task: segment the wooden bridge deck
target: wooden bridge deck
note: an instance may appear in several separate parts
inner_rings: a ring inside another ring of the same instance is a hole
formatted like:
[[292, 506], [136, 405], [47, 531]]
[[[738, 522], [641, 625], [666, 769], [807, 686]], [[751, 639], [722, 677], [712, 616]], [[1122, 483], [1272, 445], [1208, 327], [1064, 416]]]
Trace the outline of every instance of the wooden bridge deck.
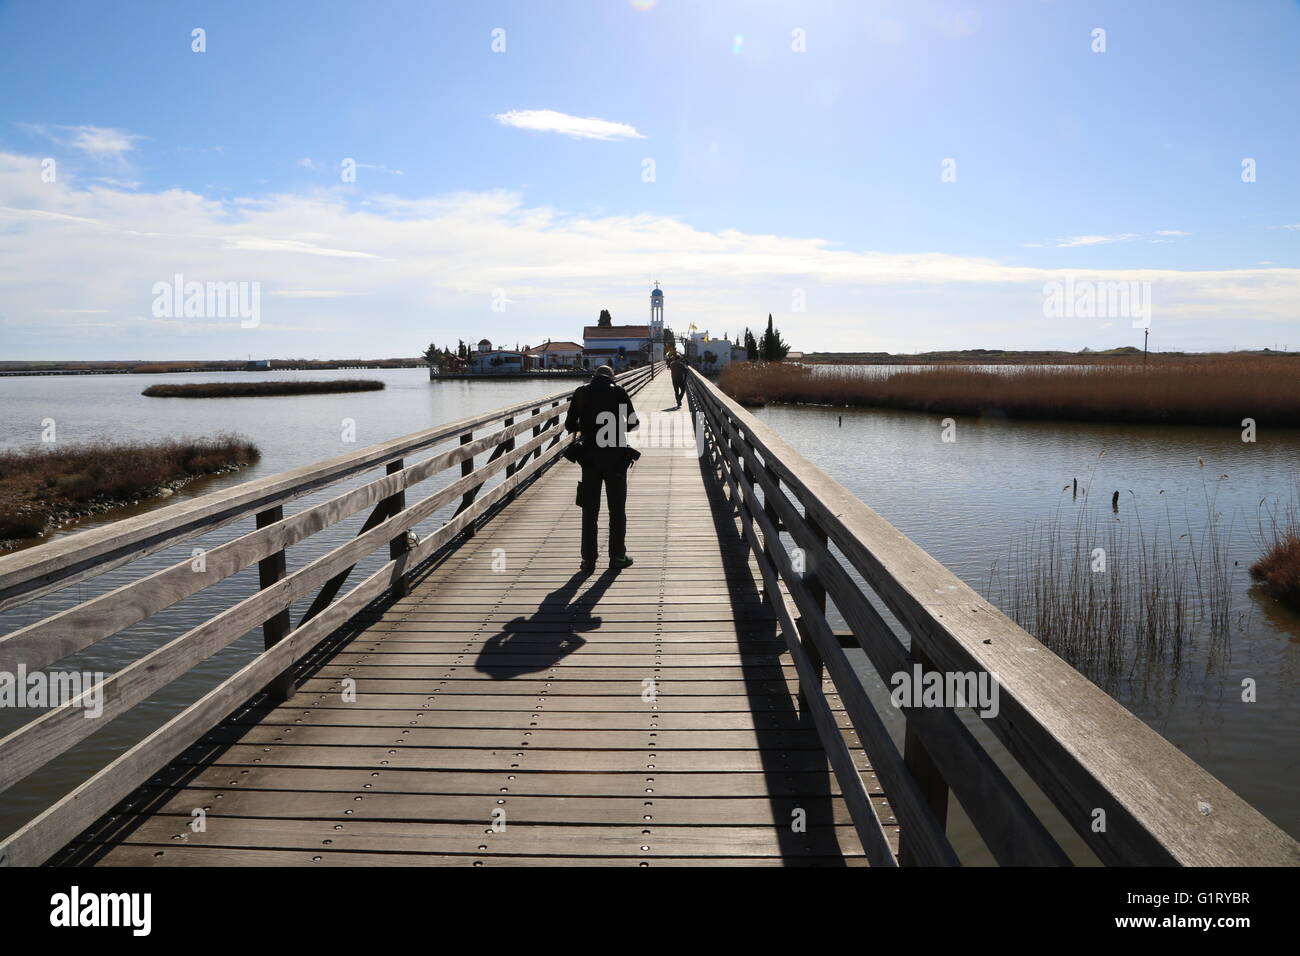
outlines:
[[[800, 711], [793, 668], [726, 497], [690, 448], [646, 448], [630, 479], [628, 549], [637, 563], [621, 573], [603, 570], [604, 555], [595, 575], [579, 576], [575, 467], [559, 462], [436, 568], [411, 583], [410, 594], [353, 623], [353, 632], [300, 672], [297, 696], [280, 706], [254, 705], [233, 714], [50, 861], [56, 864], [145, 865], [329, 865], [756, 864], [863, 865], [866, 860], [813, 725]], [[897, 828], [830, 683], [827, 696], [897, 851]], [[634, 398], [642, 416], [672, 406], [669, 376], [661, 375]], [[343, 699], [348, 680], [355, 681], [355, 702]], [[204, 826], [190, 827], [196, 808], [205, 812]]]

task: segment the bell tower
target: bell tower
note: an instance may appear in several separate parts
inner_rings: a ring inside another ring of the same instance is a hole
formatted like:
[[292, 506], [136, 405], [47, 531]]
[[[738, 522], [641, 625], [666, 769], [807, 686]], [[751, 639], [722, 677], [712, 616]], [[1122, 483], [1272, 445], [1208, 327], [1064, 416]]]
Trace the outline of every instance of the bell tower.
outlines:
[[654, 360], [662, 360], [664, 356], [664, 317], [663, 312], [664, 296], [657, 281], [650, 297], [650, 337], [652, 342]]

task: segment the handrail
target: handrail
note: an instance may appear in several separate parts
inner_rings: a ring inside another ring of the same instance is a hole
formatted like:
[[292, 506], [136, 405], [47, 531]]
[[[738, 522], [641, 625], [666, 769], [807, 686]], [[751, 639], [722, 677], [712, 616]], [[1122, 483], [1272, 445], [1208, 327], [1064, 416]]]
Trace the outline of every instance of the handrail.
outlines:
[[[197, 570], [189, 558], [0, 637], [0, 670], [40, 670], [256, 563], [260, 568], [261, 589], [124, 667], [72, 700], [64, 701], [0, 739], [0, 792], [15, 784], [260, 624], [266, 640], [264, 652], [0, 844], [0, 864], [33, 865], [43, 861], [209, 729], [228, 712], [263, 689], [280, 701], [292, 695], [291, 667], [364, 606], [387, 591], [403, 594], [408, 576], [423, 561], [473, 533], [473, 524], [556, 460], [573, 438], [562, 429], [571, 389], [385, 442], [327, 462], [246, 483], [131, 520], [127, 534], [109, 534], [118, 524], [61, 540], [55, 560], [40, 557], [47, 545], [0, 560], [0, 592], [13, 596], [11, 606], [252, 513], [257, 516], [256, 528], [210, 550]], [[285, 549], [371, 505], [375, 508], [356, 537], [286, 574]], [[386, 475], [285, 518], [282, 503], [381, 465]], [[386, 546], [389, 561], [340, 597], [336, 596], [356, 563]], [[405, 490], [459, 464], [461, 477], [410, 505]], [[407, 540], [410, 529], [460, 499], [456, 513], [426, 537]], [[458, 446], [406, 467], [402, 455], [457, 438]], [[652, 365], [620, 375], [619, 383], [633, 394], [653, 377]], [[293, 603], [317, 592], [317, 599], [296, 628], [287, 618]], [[103, 704], [96, 720], [84, 719], [91, 694]], [[474, 430], [499, 423], [502, 427], [475, 439]], [[503, 472], [503, 480], [480, 496], [488, 480]], [[487, 461], [475, 468], [475, 456], [491, 450]]]
[[[933, 824], [942, 829], [951, 790], [998, 862], [1044, 865], [1070, 862], [1038, 817], [951, 707], [903, 708], [907, 728], [901, 767], [896, 747], [879, 733], [879, 717], [826, 619], [824, 598], [828, 595], [885, 683], [898, 674], [926, 673], [987, 675], [997, 683], [999, 710], [983, 721], [1103, 863], [1115, 865], [1300, 865], [1300, 845], [1246, 802], [973, 591], [970, 587], [693, 369], [688, 388], [723, 476], [728, 481], [765, 581], [767, 598], [782, 619], [798, 614], [788, 629], [804, 697], [820, 697], [822, 668], [826, 668], [901, 824], [900, 862], [944, 862]], [[868, 594], [873, 592], [900, 623], [907, 641], [874, 608]], [[787, 532], [796, 546], [788, 549], [780, 534]], [[799, 655], [814, 665], [806, 677]]]
[[[249, 515], [286, 503], [341, 480], [387, 464], [426, 448], [521, 412], [566, 399], [573, 392], [571, 388], [396, 438], [336, 457], [230, 487], [62, 538], [33, 548], [0, 557], [0, 612]], [[643, 366], [620, 376], [620, 383], [634, 382], [649, 374], [650, 366]]]

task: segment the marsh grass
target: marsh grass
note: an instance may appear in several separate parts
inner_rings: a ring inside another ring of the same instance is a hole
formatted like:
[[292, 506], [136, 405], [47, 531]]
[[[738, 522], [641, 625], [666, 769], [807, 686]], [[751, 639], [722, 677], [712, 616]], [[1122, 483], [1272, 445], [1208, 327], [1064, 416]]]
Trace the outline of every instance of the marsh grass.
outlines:
[[1127, 678], [1144, 682], [1176, 675], [1192, 642], [1205, 639], [1208, 667], [1222, 662], [1230, 650], [1233, 589], [1228, 527], [1216, 506], [1217, 490], [1203, 480], [1203, 498], [1194, 515], [1190, 507], [1179, 517], [1168, 504], [1151, 519], [1145, 519], [1131, 493], [1118, 514], [1091, 500], [1086, 483], [1078, 500], [1065, 500], [1049, 518], [1035, 522], [1009, 544], [1004, 561], [994, 566], [990, 579], [989, 598], [1023, 628], [1081, 672], [1109, 690]]
[[351, 379], [309, 381], [287, 380], [252, 382], [235, 382], [160, 384], [151, 385], [142, 391], [142, 395], [149, 397], [212, 398], [258, 396], [278, 396], [380, 390], [385, 389], [385, 384], [377, 380]]
[[1065, 420], [1181, 424], [1215, 424], [1242, 427], [1243, 418], [1251, 418], [1260, 426], [1300, 426], [1300, 354], [1274, 357], [1220, 355], [1136, 364], [1132, 362], [1061, 368], [1025, 367], [996, 372], [969, 366], [944, 366], [876, 375], [845, 367], [811, 367], [779, 363], [735, 363], [723, 369], [718, 385], [740, 404], [753, 405], [780, 402], [909, 409], [943, 413]]
[[154, 442], [98, 442], [0, 453], [0, 541], [37, 537], [49, 530], [61, 519], [92, 514], [159, 494], [193, 479], [247, 465], [261, 458], [259, 449], [245, 439], [232, 435], [219, 435], [213, 438], [182, 439]]
[[1300, 483], [1293, 488], [1290, 500], [1284, 504], [1261, 501], [1257, 535], [1263, 554], [1250, 568], [1250, 575], [1281, 601], [1296, 610], [1300, 610]]

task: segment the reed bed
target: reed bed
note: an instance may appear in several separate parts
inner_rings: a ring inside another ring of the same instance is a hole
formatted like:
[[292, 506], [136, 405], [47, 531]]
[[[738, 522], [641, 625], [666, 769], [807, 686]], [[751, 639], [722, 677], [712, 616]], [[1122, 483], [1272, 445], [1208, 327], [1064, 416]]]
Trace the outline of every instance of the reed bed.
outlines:
[[1243, 419], [1253, 419], [1258, 427], [1300, 427], [1300, 355], [1270, 357], [1227, 355], [1137, 364], [1128, 363], [1062, 368], [1027, 367], [998, 372], [967, 366], [940, 366], [879, 376], [843, 367], [813, 367], [776, 363], [736, 363], [725, 367], [718, 385], [738, 403], [754, 406], [774, 402], [909, 409], [941, 413], [1063, 420], [1242, 426]]
[[990, 600], [1051, 650], [1109, 691], [1124, 678], [1162, 678], [1178, 671], [1189, 643], [1206, 638], [1209, 662], [1220, 660], [1229, 650], [1233, 593], [1233, 564], [1229, 556], [1229, 531], [1215, 505], [1215, 494], [1206, 489], [1203, 514], [1186, 512], [1179, 518], [1169, 507], [1152, 521], [1144, 521], [1133, 495], [1125, 504], [1123, 517], [1091, 503], [1086, 488], [1078, 500], [1064, 503], [1050, 518], [1035, 523], [1010, 544], [1004, 563], [994, 566], [989, 585]]
[[172, 384], [155, 384], [144, 389], [142, 395], [149, 397], [180, 398], [205, 398], [294, 395], [381, 390], [385, 388], [385, 384], [377, 380], [351, 379], [324, 381], [306, 381], [288, 380], [253, 382], [228, 382]]
[[0, 453], [0, 546], [7, 542], [9, 547], [45, 533], [66, 519], [98, 513], [168, 492], [198, 477], [229, 471], [253, 463], [261, 457], [256, 446], [237, 435], [219, 435], [213, 438], [179, 439], [148, 443], [132, 442], [115, 443], [99, 442]]

